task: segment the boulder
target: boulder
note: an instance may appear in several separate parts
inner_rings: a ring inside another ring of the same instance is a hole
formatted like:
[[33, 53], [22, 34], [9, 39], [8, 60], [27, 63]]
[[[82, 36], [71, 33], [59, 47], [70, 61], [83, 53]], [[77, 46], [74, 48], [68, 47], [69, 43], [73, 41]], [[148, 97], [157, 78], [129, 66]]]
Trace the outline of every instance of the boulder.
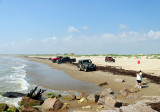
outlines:
[[110, 109], [98, 111], [101, 112], [158, 112], [156, 111], [151, 108], [151, 107], [146, 105], [146, 104], [139, 102], [136, 103], [136, 104], [125, 106], [123, 106], [119, 108]]
[[25, 94], [17, 92], [7, 92], [2, 95], [2, 96], [11, 98], [15, 98], [25, 96]]
[[98, 100], [98, 104], [100, 105], [104, 105], [105, 104], [105, 100], [107, 96], [111, 96], [111, 94], [115, 93], [109, 88], [107, 88], [103, 90], [100, 94], [100, 96]]
[[9, 108], [7, 104], [3, 103], [0, 103], [0, 111], [5, 111]]
[[122, 102], [118, 101], [114, 96], [107, 96], [105, 100], [104, 108], [105, 107], [106, 108], [110, 108], [108, 109], [116, 107], [121, 107], [122, 106]]
[[44, 102], [40, 100], [35, 100], [30, 98], [30, 97], [23, 96], [21, 101], [20, 104], [21, 105], [25, 105], [23, 104], [32, 106], [39, 105], [40, 105]]
[[62, 100], [66, 100], [71, 101], [76, 99], [76, 95], [70, 94], [72, 95], [69, 95], [62, 97]]
[[94, 94], [90, 94], [87, 98], [87, 100], [94, 102], [95, 102], [95, 95]]
[[62, 103], [59, 99], [53, 98], [49, 98], [47, 99], [46, 99], [42, 105], [42, 108], [45, 110], [53, 110], [53, 111], [61, 109], [63, 105], [63, 101]]
[[123, 79], [118, 78], [113, 80], [116, 82], [125, 82], [125, 80]]
[[158, 112], [154, 110], [151, 108], [151, 107], [146, 105], [146, 104], [139, 102], [138, 102], [135, 104], [126, 106], [122, 106], [120, 109], [123, 111], [121, 112]]
[[33, 107], [28, 105], [23, 105], [21, 110], [19, 111], [24, 112], [40, 112], [40, 111]]
[[97, 102], [99, 99], [100, 95], [89, 94], [91, 95], [87, 96], [87, 100], [91, 101], [92, 102]]
[[103, 96], [106, 95], [110, 94], [114, 94], [114, 91], [109, 88], [105, 88], [105, 89], [101, 91], [100, 96], [103, 95]]
[[127, 97], [130, 92], [128, 89], [124, 88], [120, 91], [121, 95], [122, 95], [126, 97], [126, 95]]

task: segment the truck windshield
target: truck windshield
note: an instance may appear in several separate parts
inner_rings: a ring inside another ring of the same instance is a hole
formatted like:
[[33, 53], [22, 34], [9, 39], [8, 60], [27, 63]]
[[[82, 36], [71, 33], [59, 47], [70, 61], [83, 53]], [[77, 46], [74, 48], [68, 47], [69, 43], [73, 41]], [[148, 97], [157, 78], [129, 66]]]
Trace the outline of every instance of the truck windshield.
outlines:
[[91, 63], [91, 60], [83, 60], [83, 63]]

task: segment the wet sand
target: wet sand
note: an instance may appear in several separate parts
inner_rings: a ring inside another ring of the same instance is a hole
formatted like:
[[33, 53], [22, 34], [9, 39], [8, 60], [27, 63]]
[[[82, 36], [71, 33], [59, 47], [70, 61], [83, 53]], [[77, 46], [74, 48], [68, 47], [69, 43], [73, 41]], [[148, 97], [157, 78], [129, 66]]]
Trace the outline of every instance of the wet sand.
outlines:
[[[111, 88], [113, 90], [118, 91], [122, 90], [124, 88], [128, 88], [130, 90], [136, 90], [135, 86], [136, 82], [136, 77], [126, 76], [113, 74], [108, 72], [96, 71], [85, 72], [83, 71], [78, 71], [77, 67], [75, 65], [69, 64], [62, 64], [52, 63], [50, 60], [41, 58], [28, 57], [29, 60], [38, 62], [43, 63], [48, 65], [54, 69], [61, 70], [68, 74], [72, 78], [84, 81], [90, 82], [97, 85], [101, 83], [106, 82], [109, 84], [104, 87]], [[140, 90], [137, 94], [137, 95], [144, 96], [160, 96], [160, 85], [155, 83], [150, 83], [152, 82], [145, 78], [143, 78], [143, 89]], [[127, 99], [120, 95], [116, 97], [117, 98], [124, 101], [128, 103], [132, 103], [136, 101], [140, 100], [142, 99]], [[125, 80], [125, 82], [115, 82], [114, 80], [118, 78], [120, 78]], [[47, 82], [45, 82], [49, 84], [51, 83]]]

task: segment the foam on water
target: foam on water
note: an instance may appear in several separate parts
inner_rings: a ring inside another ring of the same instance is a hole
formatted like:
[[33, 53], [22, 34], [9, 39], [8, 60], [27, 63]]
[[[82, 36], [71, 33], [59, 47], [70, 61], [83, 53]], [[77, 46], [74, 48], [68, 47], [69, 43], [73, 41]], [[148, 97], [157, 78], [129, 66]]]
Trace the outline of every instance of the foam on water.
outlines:
[[[26, 72], [24, 68], [26, 67], [26, 66], [25, 62], [27, 61], [20, 58], [16, 58], [7, 56], [0, 56], [1, 63], [0, 64], [0, 92], [2, 92], [3, 93], [12, 91], [13, 92], [20, 92], [25, 93], [28, 89], [30, 85], [29, 84], [25, 79], [26, 75]], [[4, 97], [0, 95], [0, 102], [1, 102], [14, 105], [17, 106], [18, 106], [18, 101], [22, 100], [20, 99], [22, 98], [10, 98]]]

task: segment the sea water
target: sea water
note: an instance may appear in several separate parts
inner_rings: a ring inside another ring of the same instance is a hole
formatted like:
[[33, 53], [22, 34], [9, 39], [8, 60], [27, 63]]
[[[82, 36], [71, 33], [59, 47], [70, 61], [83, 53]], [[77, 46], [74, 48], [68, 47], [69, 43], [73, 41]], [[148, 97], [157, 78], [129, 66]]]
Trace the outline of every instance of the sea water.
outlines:
[[16, 106], [18, 105], [18, 101], [22, 100], [20, 99], [22, 98], [9, 98], [1, 96], [3, 93], [8, 92], [20, 92], [25, 93], [28, 89], [30, 85], [29, 84], [25, 79], [26, 75], [26, 72], [24, 68], [26, 67], [26, 60], [19, 58], [17, 58], [9, 56], [0, 56], [0, 95], [1, 93], [0, 98], [0, 103], [14, 104]]

